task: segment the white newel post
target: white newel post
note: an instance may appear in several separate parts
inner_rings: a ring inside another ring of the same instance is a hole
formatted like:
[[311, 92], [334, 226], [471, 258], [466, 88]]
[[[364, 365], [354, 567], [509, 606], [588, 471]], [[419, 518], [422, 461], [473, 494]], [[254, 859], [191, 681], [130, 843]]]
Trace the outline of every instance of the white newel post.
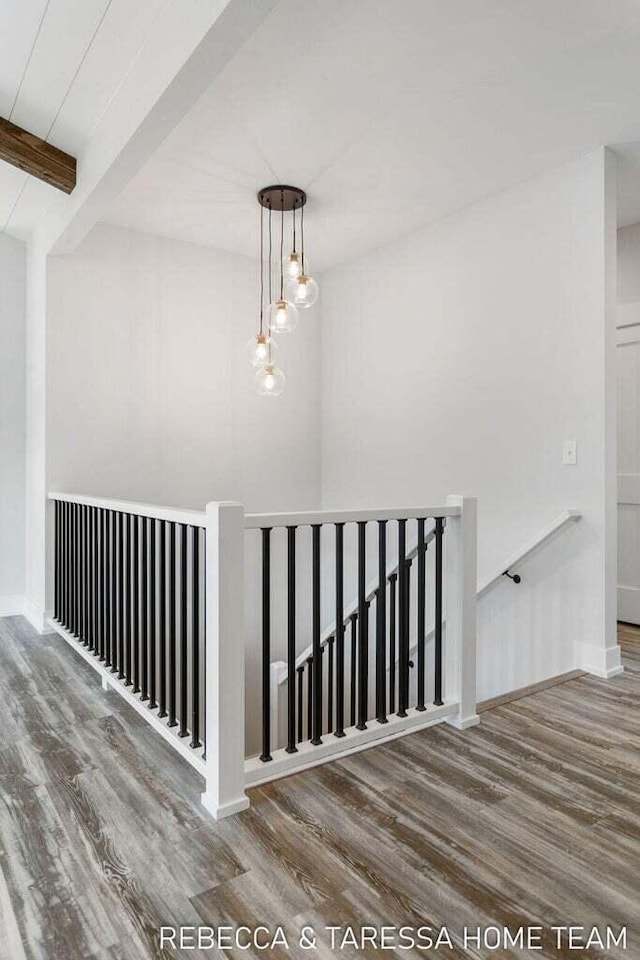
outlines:
[[476, 711], [476, 652], [477, 630], [476, 600], [477, 580], [477, 499], [458, 496], [449, 496], [446, 503], [450, 506], [460, 506], [461, 512], [459, 516], [448, 518], [445, 537], [446, 578], [445, 585], [446, 618], [444, 695], [446, 700], [459, 702], [459, 712], [447, 721], [457, 728], [464, 729], [475, 725], [480, 721]]
[[202, 796], [202, 804], [217, 820], [249, 808], [244, 783], [245, 720], [244, 590], [243, 586], [244, 508], [238, 503], [207, 503], [206, 543], [206, 788]]

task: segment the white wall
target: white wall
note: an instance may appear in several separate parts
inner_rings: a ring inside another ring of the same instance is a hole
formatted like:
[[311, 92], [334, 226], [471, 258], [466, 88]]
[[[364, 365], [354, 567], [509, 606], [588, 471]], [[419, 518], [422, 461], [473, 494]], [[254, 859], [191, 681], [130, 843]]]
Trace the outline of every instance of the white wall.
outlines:
[[[315, 509], [320, 506], [320, 331], [317, 314], [304, 317], [290, 338], [281, 336], [278, 363], [288, 376], [285, 393], [277, 399], [258, 398], [244, 349], [257, 324], [257, 264], [249, 258], [99, 224], [73, 255], [49, 259], [47, 274], [47, 489], [202, 509], [211, 500], [241, 500], [248, 512]], [[248, 751], [257, 749], [259, 698], [259, 599], [257, 538], [247, 538], [247, 612]], [[280, 655], [285, 632], [276, 630], [283, 613], [274, 609], [274, 656]]]
[[21, 613], [25, 588], [25, 308], [25, 248], [22, 242], [2, 233], [0, 237], [0, 519], [0, 615]]
[[617, 349], [618, 373], [617, 419], [618, 425], [618, 472], [622, 480], [621, 486], [622, 498], [618, 508], [618, 615], [622, 621], [640, 623], [640, 508], [637, 501], [640, 488], [640, 326], [640, 223], [618, 230], [618, 323], [622, 329], [618, 331], [618, 345]]
[[[612, 212], [611, 156], [600, 151], [495, 197], [364, 258], [329, 271], [323, 277], [323, 506], [328, 507], [442, 502], [448, 492], [479, 496], [479, 574], [488, 574], [566, 508], [578, 508], [585, 516], [574, 528], [524, 567], [521, 587], [504, 581], [480, 605], [479, 697], [490, 697], [580, 665], [603, 673], [618, 667], [615, 625], [615, 452], [613, 313], [615, 303], [615, 225]], [[563, 439], [578, 440], [578, 466], [561, 466]]]
[[47, 365], [47, 467], [49, 488], [198, 508], [211, 500], [237, 499], [249, 510], [309, 509], [318, 505], [320, 494], [319, 329], [303, 321], [288, 341], [283, 337], [278, 361], [288, 375], [286, 393], [275, 401], [257, 397], [243, 347], [257, 326], [256, 265], [251, 259], [99, 224], [73, 255], [50, 259], [48, 272]]
[[617, 282], [617, 303], [622, 304], [640, 301], [640, 222], [627, 227], [622, 228], [618, 231]]

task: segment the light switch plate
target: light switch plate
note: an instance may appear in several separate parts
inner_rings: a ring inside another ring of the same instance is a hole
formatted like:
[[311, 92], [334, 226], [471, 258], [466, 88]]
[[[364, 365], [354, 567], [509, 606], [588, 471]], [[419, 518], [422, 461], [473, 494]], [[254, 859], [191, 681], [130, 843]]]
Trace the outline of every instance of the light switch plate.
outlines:
[[574, 440], [563, 440], [562, 455], [562, 465], [576, 465], [577, 461], [577, 442]]

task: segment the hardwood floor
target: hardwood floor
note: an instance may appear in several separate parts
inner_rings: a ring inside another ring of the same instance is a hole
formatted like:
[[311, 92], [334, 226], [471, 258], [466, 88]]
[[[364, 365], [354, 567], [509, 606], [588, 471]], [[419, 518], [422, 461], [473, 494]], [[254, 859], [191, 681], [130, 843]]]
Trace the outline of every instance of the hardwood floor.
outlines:
[[[473, 957], [640, 957], [640, 629], [620, 626], [627, 672], [609, 682], [583, 676], [483, 713], [480, 727], [461, 733], [443, 725], [252, 791], [250, 811], [215, 825], [199, 806], [200, 778], [113, 693], [104, 694], [93, 671], [56, 636], [37, 638], [21, 618], [0, 620], [0, 780], [1, 960], [144, 959], [154, 957]], [[159, 950], [160, 925], [285, 925], [291, 947], [263, 951]], [[452, 950], [331, 950], [324, 928], [327, 924], [445, 926], [455, 942]], [[526, 924], [544, 926], [544, 951], [461, 947], [463, 926], [508, 925], [512, 933]], [[566, 925], [628, 927], [627, 949], [556, 950], [548, 927]], [[305, 924], [313, 926], [319, 938], [315, 952], [298, 947], [297, 934]]]

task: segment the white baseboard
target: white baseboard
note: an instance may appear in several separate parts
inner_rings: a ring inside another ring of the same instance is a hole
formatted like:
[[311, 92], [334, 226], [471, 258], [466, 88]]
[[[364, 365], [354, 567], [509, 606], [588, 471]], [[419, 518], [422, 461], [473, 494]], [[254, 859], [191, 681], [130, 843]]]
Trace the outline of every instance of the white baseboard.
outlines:
[[620, 647], [616, 644], [607, 648], [594, 645], [575, 642], [575, 654], [577, 668], [603, 679], [610, 679], [622, 673], [624, 669], [621, 660]]
[[46, 612], [44, 608], [35, 601], [28, 597], [25, 597], [22, 613], [34, 629], [41, 635], [55, 632], [49, 623], [50, 613]]
[[0, 618], [23, 615], [24, 611], [25, 601], [24, 595], [6, 595], [0, 597]]

